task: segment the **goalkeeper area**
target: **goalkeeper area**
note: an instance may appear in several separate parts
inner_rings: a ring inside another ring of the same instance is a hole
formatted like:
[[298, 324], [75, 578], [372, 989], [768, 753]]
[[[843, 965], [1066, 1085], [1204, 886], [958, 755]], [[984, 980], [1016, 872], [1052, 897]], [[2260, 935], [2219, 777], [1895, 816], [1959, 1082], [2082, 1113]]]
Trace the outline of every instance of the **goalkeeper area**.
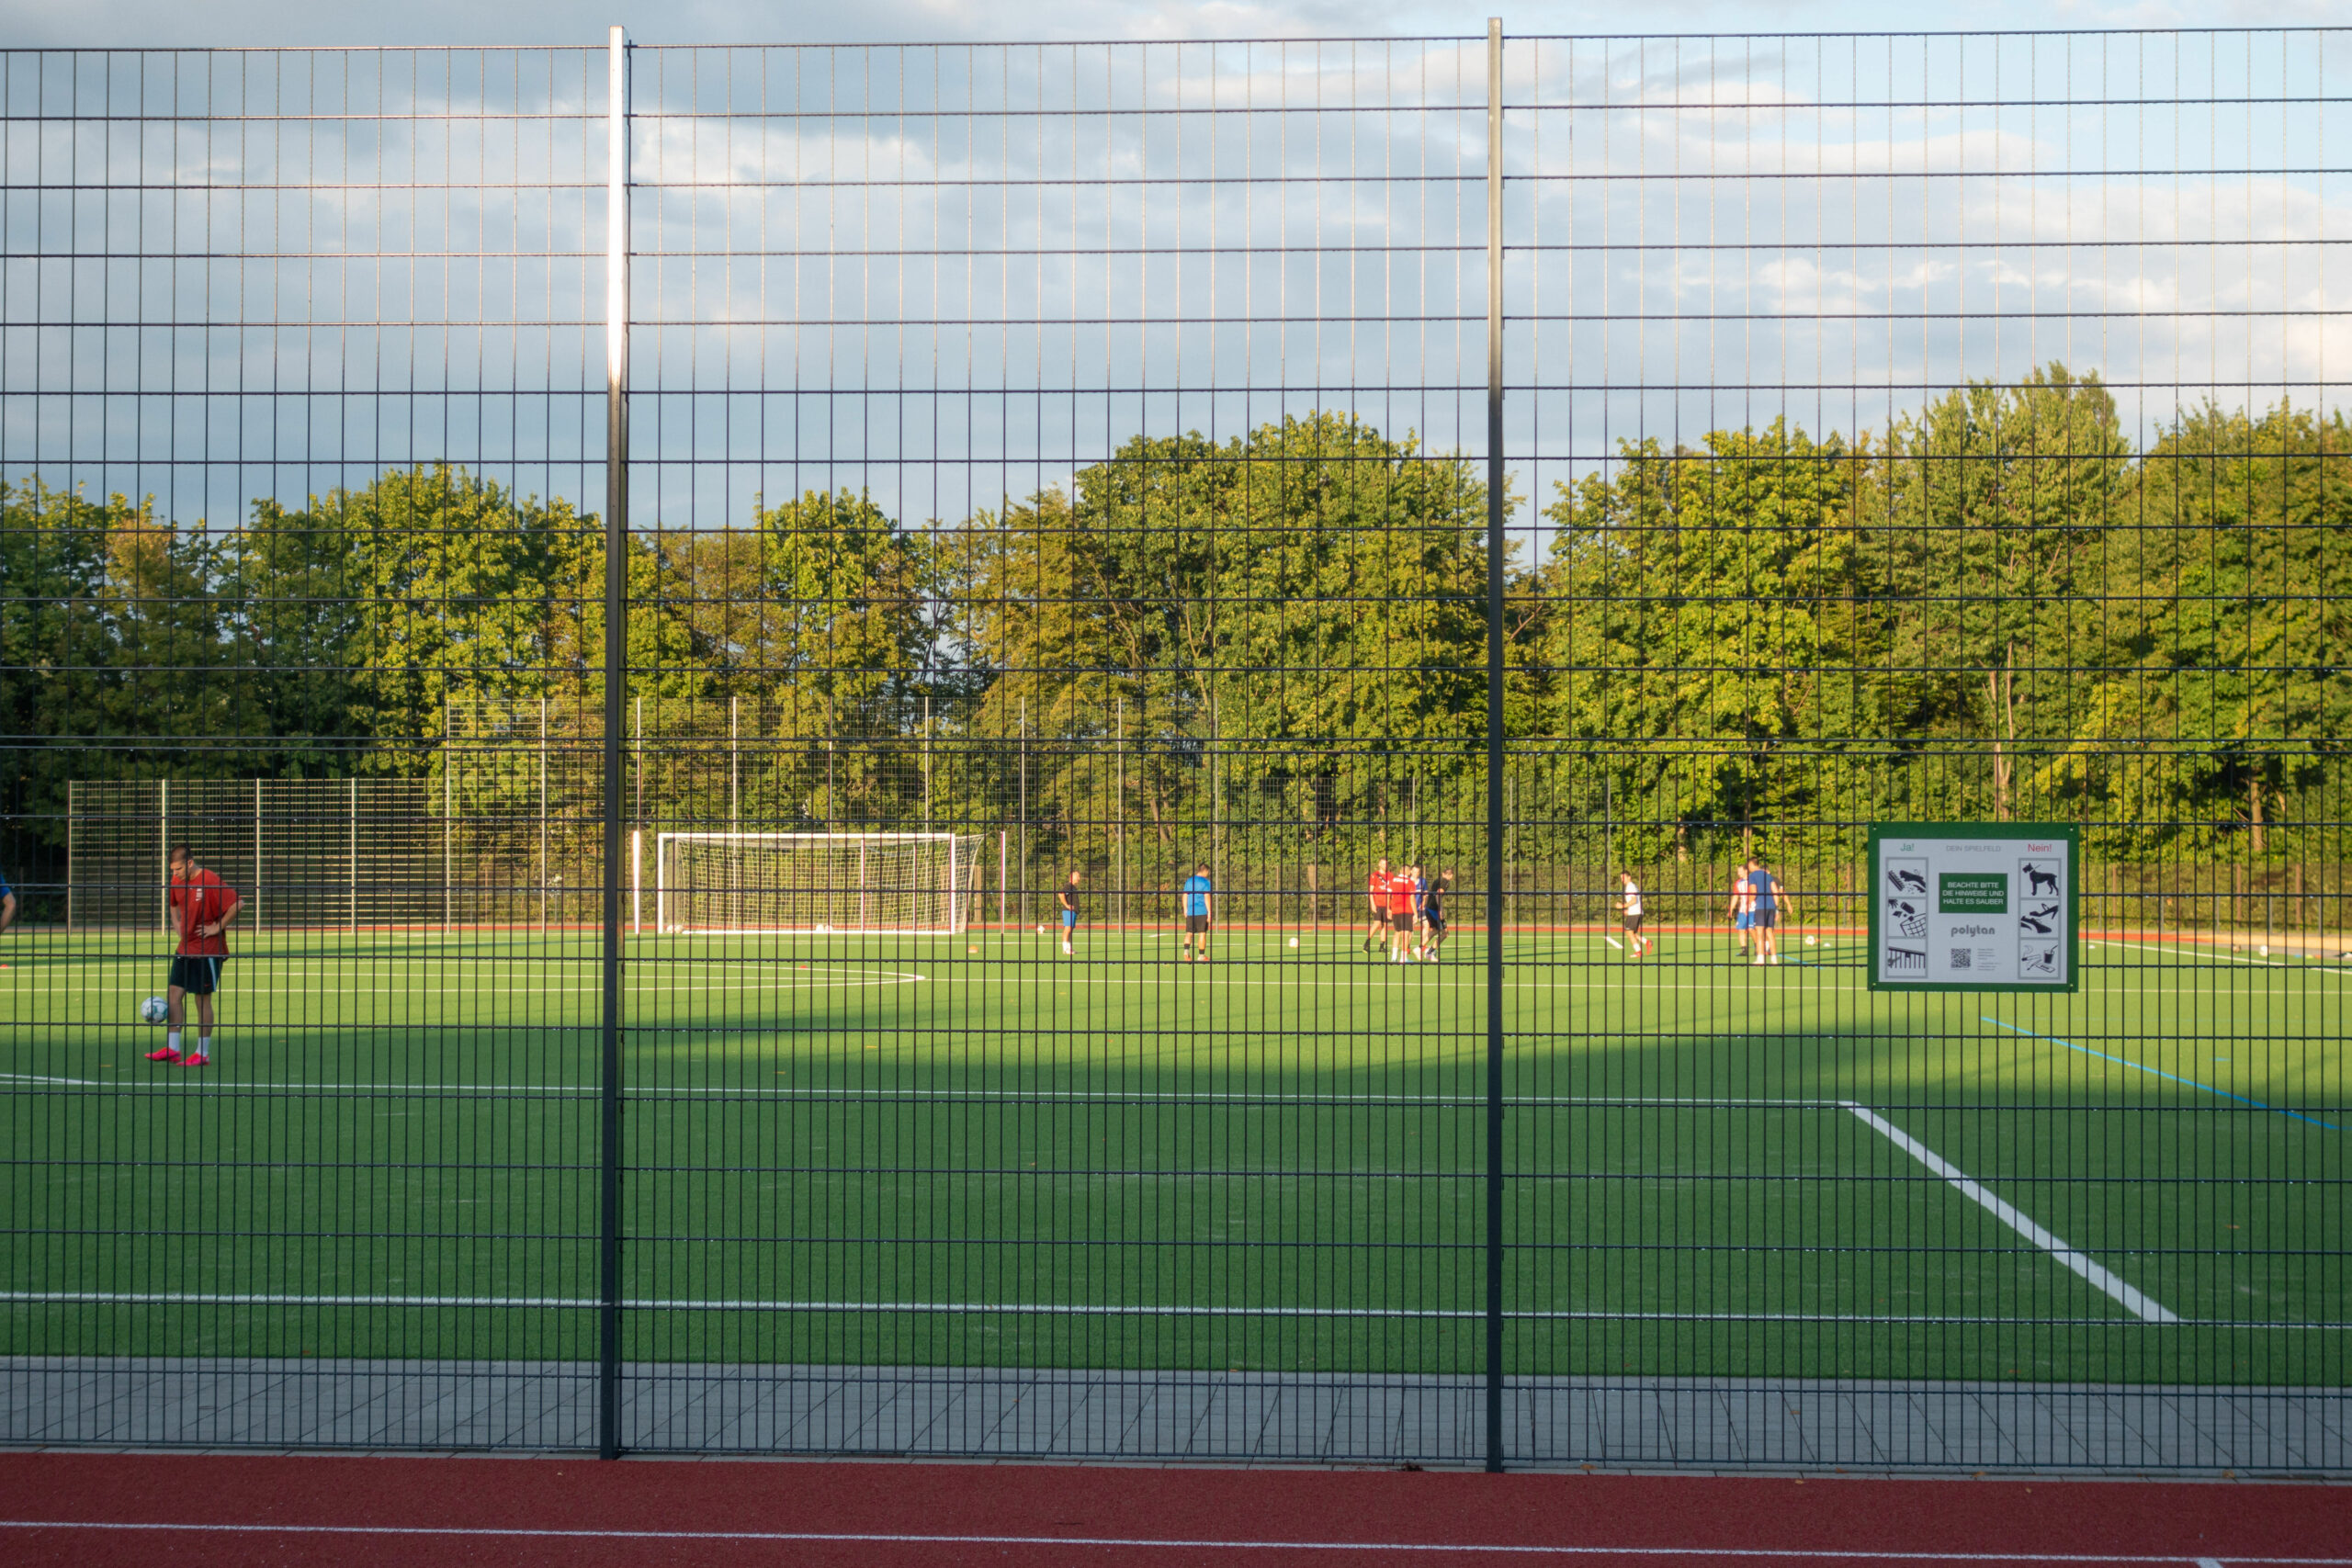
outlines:
[[[1487, 938], [1461, 930], [1440, 964], [1390, 964], [1365, 952], [1362, 931], [1305, 924], [1220, 930], [1211, 964], [1182, 964], [1170, 929], [1082, 927], [1075, 958], [1029, 929], [931, 935], [641, 934], [629, 942], [622, 1100], [624, 1358], [651, 1362], [1249, 1370], [1387, 1375], [1475, 1371], [1483, 1343]], [[1507, 1354], [1514, 1373], [1760, 1375], [2279, 1385], [2324, 1384], [2352, 1348], [2342, 1016], [2352, 975], [2334, 955], [2092, 931], [2075, 996], [1871, 994], [1857, 935], [1828, 929], [1777, 968], [1742, 962], [1722, 931], [1680, 928], [1634, 964], [1596, 927], [1508, 934], [1504, 1129]], [[265, 932], [240, 942], [223, 988], [220, 1066], [203, 1075], [150, 1066], [138, 1005], [164, 985], [164, 942], [149, 932], [13, 931], [0, 1007], [12, 1021], [6, 1313], [15, 1340], [65, 1355], [577, 1359], [594, 1356], [599, 1286], [598, 957], [570, 932]], [[847, 904], [783, 903], [728, 869], [806, 851], [681, 843], [695, 921], [835, 923]], [[944, 838], [901, 863], [947, 865], [964, 852]]]
[[[669, 832], [655, 836], [655, 930], [672, 935], [822, 934], [884, 935], [957, 934], [968, 927], [977, 912], [983, 842], [979, 836], [945, 833]], [[642, 884], [632, 888], [633, 911], [642, 911]]]

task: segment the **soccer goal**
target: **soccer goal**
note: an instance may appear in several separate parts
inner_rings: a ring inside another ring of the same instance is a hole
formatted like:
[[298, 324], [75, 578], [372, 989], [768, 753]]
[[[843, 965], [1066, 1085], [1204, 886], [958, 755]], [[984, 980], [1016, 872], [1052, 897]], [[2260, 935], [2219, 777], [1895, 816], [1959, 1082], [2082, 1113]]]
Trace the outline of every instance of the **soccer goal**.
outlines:
[[981, 841], [978, 837], [942, 833], [664, 832], [655, 841], [657, 929], [671, 933], [734, 934], [762, 933], [954, 934], [966, 931], [978, 882]]

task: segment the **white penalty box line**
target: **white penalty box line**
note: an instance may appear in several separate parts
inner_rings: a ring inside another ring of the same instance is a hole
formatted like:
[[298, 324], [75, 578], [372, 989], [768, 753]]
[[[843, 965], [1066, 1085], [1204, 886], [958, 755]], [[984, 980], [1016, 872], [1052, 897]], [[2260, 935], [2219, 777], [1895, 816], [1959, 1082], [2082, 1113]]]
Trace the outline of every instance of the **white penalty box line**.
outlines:
[[[2178, 1324], [2179, 1315], [2027, 1215], [1919, 1140], [1865, 1105], [1852, 1100], [1681, 1098], [1529, 1097], [1506, 1101], [1528, 1109], [1544, 1108], [1844, 1111], [2051, 1258], [2143, 1321], [2158, 1325]], [[1181, 1097], [1205, 1105], [1262, 1104], [1274, 1109], [1307, 1104], [1472, 1108], [1486, 1103], [1481, 1096], [1253, 1096], [1209, 1093]], [[1114, 1091], [954, 1091], [944, 1094], [890, 1090], [882, 1099], [938, 1099], [944, 1102], [970, 1103], [995, 1100], [1106, 1104], [1128, 1098]], [[242, 1086], [224, 1083], [213, 1086], [216, 1093], [242, 1087], [282, 1092], [435, 1093], [496, 1091], [496, 1086], [270, 1084]], [[871, 1098], [854, 1090], [637, 1089], [630, 1098], [714, 1096], [793, 1100]], [[137, 1084], [80, 1084], [69, 1079], [47, 1079], [44, 1083], [147, 1093], [177, 1091], [177, 1086]], [[510, 1086], [505, 1092], [590, 1096], [597, 1092], [592, 1086]], [[25, 1299], [0, 1293], [0, 1301]]]

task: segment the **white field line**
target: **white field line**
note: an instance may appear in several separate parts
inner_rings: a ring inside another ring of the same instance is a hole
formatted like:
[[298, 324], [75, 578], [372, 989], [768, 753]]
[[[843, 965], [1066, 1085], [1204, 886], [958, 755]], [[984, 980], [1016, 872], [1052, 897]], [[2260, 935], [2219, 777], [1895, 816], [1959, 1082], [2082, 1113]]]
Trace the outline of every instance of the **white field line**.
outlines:
[[[1136, 1092], [1043, 1089], [809, 1089], [767, 1086], [625, 1086], [624, 1098], [719, 1096], [736, 1099], [852, 1099], [887, 1101], [933, 1100], [945, 1103], [1049, 1102], [1125, 1104], [1142, 1097], [1162, 1104], [1237, 1104], [1281, 1111], [1323, 1104], [1400, 1108], [1420, 1107], [1481, 1109], [1487, 1103], [1484, 1096], [1313, 1093], [1287, 1095], [1200, 1090], [1180, 1095], [1151, 1095]], [[183, 1075], [119, 1080], [47, 1079], [62, 1086], [182, 1093], [190, 1084], [232, 1091], [472, 1096], [537, 1094], [596, 1097], [602, 1089], [595, 1084], [251, 1082], [219, 1077], [192, 1079]], [[1751, 1110], [1836, 1111], [1846, 1108], [1843, 1100], [1794, 1099], [1600, 1096], [1508, 1096], [1506, 1108], [1678, 1108], [1728, 1111]]]
[[[2088, 945], [2126, 948], [2216, 964], [2232, 964], [2247, 966], [2290, 969], [2314, 974], [2338, 980], [2352, 979], [2352, 975], [2339, 969], [2330, 969], [2318, 963], [2296, 964], [2272, 959], [2241, 957], [2203, 949], [2141, 942], [2114, 939], [2091, 939]], [[2194, 967], [2189, 963], [2177, 967]]]
[[1847, 1102], [1849, 1111], [2009, 1228], [2051, 1255], [2052, 1258], [2144, 1321], [2160, 1324], [2179, 1323], [2179, 1316], [2075, 1249], [1987, 1190], [1917, 1139], [1862, 1105]]
[[1935, 1551], [1867, 1550], [1645, 1546], [1634, 1547], [1558, 1544], [986, 1534], [922, 1534], [906, 1532], [685, 1530], [490, 1527], [0, 1519], [0, 1529], [254, 1536], [712, 1542], [820, 1543], [1150, 1550], [1193, 1552], [1253, 1551], [1718, 1560], [1970, 1562], [2009, 1564], [2143, 1564], [2183, 1568], [2220, 1568], [2226, 1562], [2269, 1568], [2344, 1568], [2352, 1559], [2233, 1556], [2219, 1559], [2178, 1555]]
[[0, 1081], [20, 1082], [58, 1085], [99, 1087], [100, 1081], [71, 1077], [14, 1073], [0, 1073]]
[[[1484, 1321], [1484, 1309], [1265, 1306], [1163, 1303], [1134, 1305], [1014, 1302], [626, 1298], [618, 1304], [626, 1311], [975, 1316], [1012, 1314], [1066, 1318], [1172, 1318], [1390, 1321]], [[249, 1292], [0, 1291], [0, 1305], [84, 1305], [587, 1311], [602, 1308], [600, 1298]], [[1597, 1309], [1518, 1309], [1503, 1314], [1510, 1321], [1790, 1323], [1909, 1325], [1952, 1325], [2028, 1322], [2044, 1325], [2115, 1326], [2113, 1318], [2002, 1318], [1970, 1314], [1633, 1311]], [[2342, 1331], [2352, 1324], [2195, 1319], [2195, 1325], [2254, 1329]]]

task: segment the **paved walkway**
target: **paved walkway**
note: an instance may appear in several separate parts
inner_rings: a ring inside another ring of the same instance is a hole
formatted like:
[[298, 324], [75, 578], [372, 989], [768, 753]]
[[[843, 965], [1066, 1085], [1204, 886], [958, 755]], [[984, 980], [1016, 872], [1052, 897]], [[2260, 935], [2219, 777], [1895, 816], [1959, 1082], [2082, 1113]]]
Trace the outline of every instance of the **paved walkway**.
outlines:
[[[1476, 1379], [866, 1368], [630, 1365], [623, 1381], [626, 1445], [645, 1451], [1463, 1464], [1483, 1458], [1483, 1397]], [[1727, 1469], [1749, 1467], [2152, 1471], [2352, 1474], [2352, 1391], [1742, 1379], [1515, 1379], [1508, 1393], [1507, 1441], [1512, 1463]], [[264, 1359], [0, 1358], [0, 1443], [47, 1445], [578, 1450], [595, 1444], [594, 1370], [576, 1363]]]

